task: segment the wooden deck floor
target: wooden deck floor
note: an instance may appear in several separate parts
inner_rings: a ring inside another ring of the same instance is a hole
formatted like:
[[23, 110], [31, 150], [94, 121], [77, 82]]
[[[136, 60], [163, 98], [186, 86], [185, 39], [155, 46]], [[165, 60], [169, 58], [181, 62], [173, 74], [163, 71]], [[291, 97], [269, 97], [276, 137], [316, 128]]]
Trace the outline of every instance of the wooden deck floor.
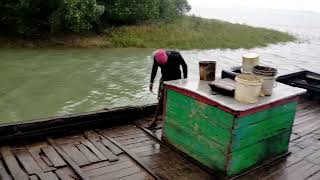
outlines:
[[[160, 143], [156, 138], [159, 138], [161, 134], [161, 127], [153, 133], [156, 136], [152, 136], [133, 124], [124, 126], [100, 130], [94, 130], [85, 132], [71, 136], [63, 137], [53, 137], [49, 138], [45, 137], [42, 141], [34, 142], [27, 142], [23, 144], [10, 144], [0, 147], [0, 179], [47, 179], [51, 180], [60, 179], [66, 180], [83, 179], [99, 179], [103, 180], [110, 179], [207, 179], [214, 179], [214, 177], [191, 162], [184, 158], [168, 147]], [[312, 101], [302, 100], [299, 105], [294, 126], [290, 144], [290, 151], [293, 153], [285, 159], [268, 165], [239, 178], [242, 180], [251, 179], [249, 180], [264, 179], [272, 180], [279, 179], [296, 180], [307, 179], [320, 180], [320, 102], [316, 101]]]

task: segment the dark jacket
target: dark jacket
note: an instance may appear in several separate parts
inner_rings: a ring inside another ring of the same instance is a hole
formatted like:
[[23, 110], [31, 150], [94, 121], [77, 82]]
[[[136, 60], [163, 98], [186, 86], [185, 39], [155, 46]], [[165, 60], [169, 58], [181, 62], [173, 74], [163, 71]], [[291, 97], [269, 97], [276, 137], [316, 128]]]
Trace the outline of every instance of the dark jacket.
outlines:
[[181, 73], [180, 66], [182, 66], [184, 78], [187, 78], [188, 74], [187, 65], [184, 60], [180, 53], [175, 51], [166, 51], [166, 52], [168, 56], [168, 62], [164, 65], [162, 65], [158, 64], [154, 57], [154, 60], [151, 74], [151, 78], [150, 82], [153, 83], [157, 72], [159, 66], [161, 69], [162, 79], [163, 81], [167, 81], [181, 79]]

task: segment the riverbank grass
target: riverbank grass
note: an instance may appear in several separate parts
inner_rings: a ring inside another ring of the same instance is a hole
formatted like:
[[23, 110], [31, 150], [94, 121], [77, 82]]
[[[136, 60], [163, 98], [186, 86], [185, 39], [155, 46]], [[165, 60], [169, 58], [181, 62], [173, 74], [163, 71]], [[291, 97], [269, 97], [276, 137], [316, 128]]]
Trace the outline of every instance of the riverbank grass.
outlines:
[[168, 23], [162, 22], [136, 25], [132, 25], [108, 28], [101, 34], [98, 35], [94, 32], [83, 34], [69, 34], [63, 33], [59, 35], [51, 35], [46, 38], [26, 40], [18, 38], [0, 37], [0, 47], [21, 48], [19, 47], [38, 48], [50, 48], [54, 47], [83, 48], [95, 47], [104, 48], [125, 48], [129, 47], [148, 48], [157, 48], [180, 49], [190, 50], [191, 49], [213, 49], [217, 48], [222, 49], [231, 48], [229, 49], [263, 47], [269, 44], [289, 42], [295, 40], [295, 37], [287, 33], [264, 28], [260, 28], [239, 24], [235, 24], [213, 19], [207, 19], [191, 16], [185, 16]]
[[232, 49], [241, 48], [251, 48], [259, 46], [266, 46], [269, 44], [292, 41], [296, 38], [287, 33], [264, 28], [259, 28], [238, 24], [234, 24], [212, 19], [206, 19], [197, 17], [187, 16], [170, 23], [164, 23], [133, 26], [125, 26], [114, 29], [109, 35], [108, 39], [115, 47], [127, 47], [162, 48], [193, 49], [207, 49], [222, 48], [220, 49], [228, 48]]

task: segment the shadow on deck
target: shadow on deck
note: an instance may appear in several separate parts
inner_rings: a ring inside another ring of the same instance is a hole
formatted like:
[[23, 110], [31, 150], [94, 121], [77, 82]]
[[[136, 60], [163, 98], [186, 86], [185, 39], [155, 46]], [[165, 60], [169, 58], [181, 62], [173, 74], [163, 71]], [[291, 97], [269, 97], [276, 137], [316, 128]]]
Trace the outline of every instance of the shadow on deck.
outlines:
[[[133, 124], [99, 130], [93, 130], [69, 136], [44, 138], [38, 142], [12, 143], [1, 147], [0, 162], [0, 179], [61, 179], [65, 180], [84, 179], [170, 179], [214, 179], [214, 177], [190, 161], [181, 156], [158, 140], [161, 135], [161, 124], [159, 124], [158, 129], [153, 132], [153, 136]], [[289, 151], [293, 153], [286, 158], [270, 164], [238, 178], [242, 180], [248, 179], [252, 180], [261, 179], [285, 179], [290, 180], [299, 179], [309, 179], [320, 180], [320, 101], [300, 100], [294, 124]]]

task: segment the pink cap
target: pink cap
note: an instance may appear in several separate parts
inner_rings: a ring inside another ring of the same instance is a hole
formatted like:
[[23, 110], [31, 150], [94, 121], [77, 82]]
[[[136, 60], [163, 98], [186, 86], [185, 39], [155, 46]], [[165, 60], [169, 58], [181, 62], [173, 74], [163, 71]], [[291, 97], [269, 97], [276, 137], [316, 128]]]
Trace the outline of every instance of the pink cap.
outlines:
[[160, 49], [156, 51], [155, 55], [155, 59], [159, 65], [160, 64], [163, 65], [167, 63], [168, 59], [168, 57], [166, 51], [164, 49]]

